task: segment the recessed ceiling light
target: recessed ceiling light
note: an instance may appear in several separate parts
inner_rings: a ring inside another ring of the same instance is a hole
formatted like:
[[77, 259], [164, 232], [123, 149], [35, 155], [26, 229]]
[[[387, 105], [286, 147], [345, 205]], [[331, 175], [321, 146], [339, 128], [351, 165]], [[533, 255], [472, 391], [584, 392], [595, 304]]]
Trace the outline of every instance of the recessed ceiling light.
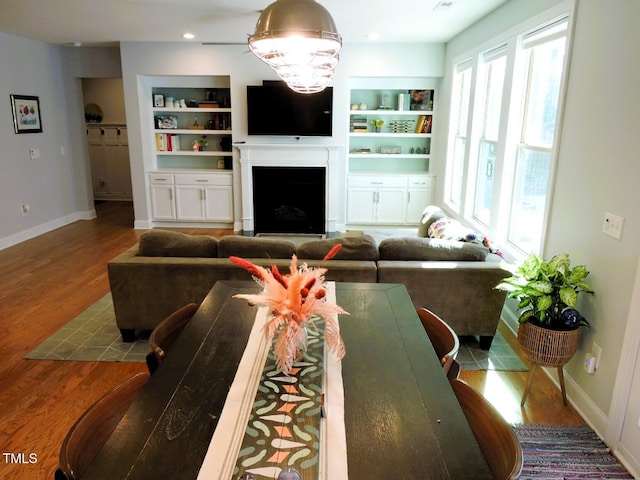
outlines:
[[182, 35], [184, 39], [190, 40], [195, 38], [195, 35], [191, 33], [187, 32]]
[[378, 33], [369, 33], [366, 38], [368, 39], [366, 40], [379, 40], [381, 37], [382, 36]]

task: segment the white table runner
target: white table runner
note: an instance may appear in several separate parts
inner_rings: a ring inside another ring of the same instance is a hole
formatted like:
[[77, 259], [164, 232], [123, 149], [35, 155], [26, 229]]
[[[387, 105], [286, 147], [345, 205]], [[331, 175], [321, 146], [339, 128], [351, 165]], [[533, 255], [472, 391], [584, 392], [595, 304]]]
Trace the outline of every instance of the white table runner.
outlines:
[[[257, 389], [271, 344], [265, 338], [263, 328], [267, 320], [267, 308], [263, 307], [258, 310], [247, 345], [228, 395], [221, 415], [198, 476], [198, 480], [231, 480]], [[344, 420], [344, 394], [340, 361], [331, 353], [325, 351], [325, 360], [323, 386], [327, 416], [321, 423], [321, 434], [319, 480], [344, 480], [348, 479], [346, 439]], [[263, 474], [252, 473], [257, 480], [277, 478], [280, 468], [274, 468], [272, 472]], [[335, 282], [327, 282], [327, 299], [335, 303]]]

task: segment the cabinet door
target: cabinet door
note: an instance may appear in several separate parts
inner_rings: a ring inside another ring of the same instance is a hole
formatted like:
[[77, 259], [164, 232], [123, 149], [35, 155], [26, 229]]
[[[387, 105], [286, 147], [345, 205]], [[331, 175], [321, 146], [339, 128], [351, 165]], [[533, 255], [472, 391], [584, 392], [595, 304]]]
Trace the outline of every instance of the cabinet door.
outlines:
[[154, 219], [159, 220], [176, 220], [176, 215], [174, 199], [174, 189], [173, 185], [151, 185], [151, 194], [152, 214]]
[[347, 221], [350, 223], [373, 223], [375, 220], [375, 202], [377, 198], [377, 189], [364, 187], [350, 187], [347, 194]]
[[131, 175], [128, 145], [109, 145], [105, 147], [108, 151], [109, 185], [109, 192], [122, 195], [131, 196], [132, 192]]
[[395, 188], [393, 189], [380, 189], [378, 192], [376, 206], [376, 223], [389, 224], [404, 223], [405, 221], [406, 188]]
[[203, 187], [196, 185], [176, 185], [176, 200], [177, 218], [180, 220], [186, 220], [201, 221], [205, 219], [204, 202], [204, 191]]
[[93, 144], [89, 143], [89, 153], [91, 173], [94, 197], [104, 196], [109, 190], [108, 179], [109, 175], [108, 168], [108, 160], [107, 147], [101, 144]]
[[223, 221], [228, 222], [233, 221], [233, 197], [232, 186], [209, 186], [204, 188], [205, 200], [205, 216], [206, 220], [215, 221]]
[[409, 188], [407, 196], [406, 221], [409, 224], [419, 224], [423, 212], [426, 207], [433, 204], [433, 192], [431, 188], [424, 188], [420, 189], [416, 188]]

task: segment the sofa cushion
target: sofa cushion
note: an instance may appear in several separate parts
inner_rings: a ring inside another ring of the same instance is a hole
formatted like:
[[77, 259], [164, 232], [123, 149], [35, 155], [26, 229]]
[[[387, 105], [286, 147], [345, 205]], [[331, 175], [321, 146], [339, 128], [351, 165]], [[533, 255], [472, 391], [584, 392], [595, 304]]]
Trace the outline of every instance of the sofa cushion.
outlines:
[[415, 237], [406, 237], [402, 238], [391, 238], [383, 240], [379, 246], [380, 260], [398, 260], [407, 261], [411, 260], [424, 261], [484, 261], [489, 253], [488, 249], [480, 245], [470, 243], [446, 240]]
[[299, 246], [297, 250], [297, 256], [302, 259], [306, 259], [321, 260], [329, 252], [331, 248], [339, 243], [343, 244], [341, 248], [333, 259], [338, 260], [357, 260], [374, 261], [379, 258], [378, 249], [375, 241], [370, 235], [361, 235], [357, 236], [346, 236], [306, 242]]
[[428, 231], [431, 224], [440, 219], [446, 217], [446, 215], [439, 207], [432, 205], [426, 207], [423, 211], [418, 230], [417, 237], [428, 237]]
[[151, 230], [142, 234], [139, 240], [138, 255], [149, 257], [217, 257], [217, 252], [218, 242], [216, 238], [204, 235], [190, 235], [179, 232], [163, 230]]
[[218, 248], [218, 256], [221, 258], [232, 256], [236, 256], [246, 258], [291, 258], [296, 252], [296, 244], [287, 240], [282, 240], [264, 239], [252, 237], [238, 236], [225, 236], [219, 241]]

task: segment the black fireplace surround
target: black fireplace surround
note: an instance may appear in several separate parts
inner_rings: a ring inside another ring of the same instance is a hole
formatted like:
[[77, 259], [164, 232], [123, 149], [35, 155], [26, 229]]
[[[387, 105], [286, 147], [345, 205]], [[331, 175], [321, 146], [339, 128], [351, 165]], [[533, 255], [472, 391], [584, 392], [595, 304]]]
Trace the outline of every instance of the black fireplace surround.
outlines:
[[326, 234], [325, 216], [326, 212], [326, 167], [288, 167], [254, 166], [252, 170], [253, 192], [254, 234], [279, 233]]

